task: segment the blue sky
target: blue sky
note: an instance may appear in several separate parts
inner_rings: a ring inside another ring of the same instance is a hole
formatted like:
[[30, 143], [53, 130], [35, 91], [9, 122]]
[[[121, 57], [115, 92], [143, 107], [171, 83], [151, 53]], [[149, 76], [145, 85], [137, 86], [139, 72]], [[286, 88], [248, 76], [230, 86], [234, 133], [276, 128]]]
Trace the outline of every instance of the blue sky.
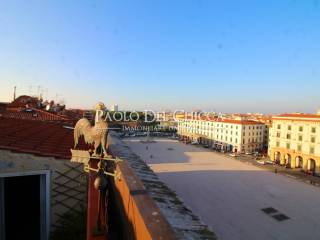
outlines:
[[[0, 101], [8, 101], [12, 99], [13, 86], [17, 86], [18, 95], [30, 93], [30, 86], [39, 86], [48, 89], [45, 95], [49, 98], [63, 98], [69, 107], [91, 107], [98, 101], [102, 101], [109, 105], [116, 103], [123, 109], [198, 109], [228, 112], [290, 112], [294, 111], [315, 112], [320, 106], [320, 2], [315, 0], [267, 1], [213, 1], [174, 1], [170, 0], [120, 1], [70, 1], [18, 1], [0, 1]], [[31, 93], [36, 92], [34, 87]]]

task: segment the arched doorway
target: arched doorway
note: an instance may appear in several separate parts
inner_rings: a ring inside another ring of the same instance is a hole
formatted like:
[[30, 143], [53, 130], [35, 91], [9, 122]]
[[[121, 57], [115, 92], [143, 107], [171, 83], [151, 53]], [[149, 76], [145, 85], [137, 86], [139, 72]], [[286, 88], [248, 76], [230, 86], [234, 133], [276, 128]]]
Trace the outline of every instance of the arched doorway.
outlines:
[[296, 160], [296, 165], [295, 163], [296, 168], [303, 168], [303, 158], [301, 156], [297, 156], [295, 160]]
[[275, 163], [279, 164], [280, 162], [281, 157], [281, 153], [279, 152], [275, 152], [274, 155], [274, 159]]
[[285, 166], [287, 167], [291, 167], [291, 155], [290, 154], [286, 154], [285, 157]]
[[308, 166], [307, 167], [308, 171], [312, 172], [310, 173], [315, 173], [316, 167], [316, 163], [314, 159], [309, 159], [308, 162]]

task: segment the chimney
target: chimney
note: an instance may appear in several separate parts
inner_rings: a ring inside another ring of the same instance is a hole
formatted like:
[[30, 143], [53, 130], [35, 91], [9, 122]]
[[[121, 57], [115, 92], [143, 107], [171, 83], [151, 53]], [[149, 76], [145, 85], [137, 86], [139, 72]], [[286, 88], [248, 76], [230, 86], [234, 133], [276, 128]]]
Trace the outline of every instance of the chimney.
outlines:
[[16, 98], [16, 86], [14, 86], [14, 91], [13, 102]]

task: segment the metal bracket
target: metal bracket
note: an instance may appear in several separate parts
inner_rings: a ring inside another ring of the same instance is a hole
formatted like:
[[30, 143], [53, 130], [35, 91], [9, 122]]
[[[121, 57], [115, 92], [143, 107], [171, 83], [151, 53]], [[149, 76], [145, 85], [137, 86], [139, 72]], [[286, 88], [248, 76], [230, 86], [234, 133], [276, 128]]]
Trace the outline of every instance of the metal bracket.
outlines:
[[108, 155], [103, 157], [94, 155], [90, 155], [89, 151], [79, 150], [71, 149], [72, 156], [71, 161], [71, 162], [75, 162], [87, 164], [88, 163], [90, 159], [95, 159], [108, 161], [112, 161], [116, 163], [117, 164], [123, 161], [123, 160], [117, 157], [113, 159], [111, 155]]
[[[71, 161], [72, 162], [83, 163], [84, 165], [84, 171], [88, 173], [90, 171], [98, 172], [99, 170], [100, 169], [95, 169], [90, 167], [89, 164], [90, 159], [96, 159], [102, 161], [112, 161], [116, 163], [114, 164], [118, 164], [122, 162], [123, 160], [117, 157], [115, 158], [111, 158], [113, 157], [109, 155], [102, 157], [103, 156], [90, 155], [89, 151], [79, 150], [71, 149], [72, 156]], [[116, 172], [112, 173], [105, 171], [104, 172], [105, 175], [113, 176], [115, 179], [120, 180], [121, 180], [121, 174], [115, 170], [115, 171]]]
[[[106, 175], [112, 176], [117, 180], [121, 180], [121, 173], [115, 170], [115, 171], [116, 172], [112, 173], [106, 171], [102, 172]], [[97, 169], [89, 167], [88, 163], [87, 165], [86, 163], [84, 166], [84, 171], [88, 173], [90, 171], [98, 172], [100, 170], [98, 169]]]

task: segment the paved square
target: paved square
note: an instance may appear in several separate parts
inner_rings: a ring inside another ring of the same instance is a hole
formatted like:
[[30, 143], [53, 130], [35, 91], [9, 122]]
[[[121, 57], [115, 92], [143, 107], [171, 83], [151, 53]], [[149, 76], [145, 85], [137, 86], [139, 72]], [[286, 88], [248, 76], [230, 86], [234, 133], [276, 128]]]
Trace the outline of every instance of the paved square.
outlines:
[[[156, 139], [157, 143], [141, 143], [138, 138], [123, 139], [126, 144], [146, 162], [171, 189], [175, 191], [188, 207], [223, 240], [251, 240], [279, 239], [283, 240], [320, 239], [320, 188], [315, 187], [284, 176], [275, 174], [251, 165], [236, 160], [200, 147], [184, 144], [170, 139]], [[268, 214], [261, 209], [273, 208], [277, 210]]]

